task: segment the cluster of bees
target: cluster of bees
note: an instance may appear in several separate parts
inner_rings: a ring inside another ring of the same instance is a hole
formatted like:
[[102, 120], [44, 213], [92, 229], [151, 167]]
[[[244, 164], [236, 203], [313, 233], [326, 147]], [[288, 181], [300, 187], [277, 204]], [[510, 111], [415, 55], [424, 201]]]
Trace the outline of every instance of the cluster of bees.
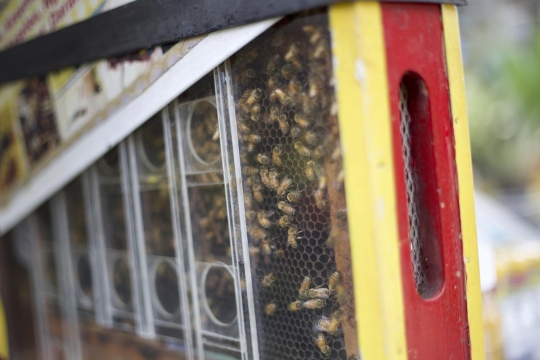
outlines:
[[[342, 336], [341, 324], [344, 314], [340, 305], [341, 273], [334, 271], [328, 281], [328, 287], [315, 286], [311, 277], [305, 276], [299, 289], [297, 299], [291, 303], [283, 299], [281, 266], [277, 265], [305, 247], [308, 242], [304, 211], [313, 212], [317, 219], [329, 218], [329, 203], [328, 186], [334, 186], [339, 191], [343, 190], [344, 173], [341, 167], [341, 152], [339, 142], [339, 132], [336, 119], [337, 110], [331, 88], [332, 77], [330, 62], [329, 35], [324, 25], [305, 23], [285, 36], [286, 31], [277, 34], [257, 49], [246, 49], [244, 56], [236, 61], [236, 91], [238, 99], [235, 107], [241, 147], [241, 157], [245, 188], [244, 194], [248, 231], [251, 241], [250, 254], [256, 262], [261, 258], [265, 261], [257, 270], [267, 274], [259, 279], [263, 292], [263, 312], [271, 318], [283, 308], [294, 314], [309, 310], [337, 309], [328, 317], [321, 315], [316, 324], [315, 345], [324, 356], [330, 356], [331, 348], [325, 333], [336, 338]], [[329, 249], [340, 239], [342, 227], [335, 225], [323, 232], [329, 235], [325, 243]], [[328, 163], [336, 165], [336, 176], [332, 173], [331, 182], [326, 172]], [[335, 214], [339, 222], [346, 221], [346, 210], [342, 209]], [[326, 220], [310, 226], [327, 226]]]
[[[327, 304], [327, 300], [334, 295], [339, 294], [341, 275], [338, 271], [334, 271], [331, 275], [328, 282], [328, 288], [319, 287], [317, 288], [311, 288], [312, 280], [309, 276], [305, 276], [298, 291], [298, 299], [288, 305], [288, 310], [292, 312], [297, 312], [306, 309], [313, 310], [326, 308]], [[317, 322], [315, 327], [319, 332], [316, 338], [316, 343], [322, 353], [326, 356], [330, 355], [331, 350], [326, 341], [324, 332], [332, 336], [338, 336], [342, 334], [340, 328], [343, 317], [343, 312], [339, 309], [334, 312], [330, 318], [323, 315]], [[261, 284], [262, 288], [269, 288], [274, 285], [276, 278], [272, 272], [262, 277]], [[264, 311], [266, 315], [272, 316], [279, 310], [279, 306], [276, 301], [271, 301], [265, 305]]]
[[219, 157], [221, 152], [219, 140], [219, 129], [218, 124], [217, 111], [214, 105], [206, 101], [202, 101], [197, 104], [193, 112], [190, 133], [194, 149], [198, 156], [204, 161], [209, 162], [213, 162]]

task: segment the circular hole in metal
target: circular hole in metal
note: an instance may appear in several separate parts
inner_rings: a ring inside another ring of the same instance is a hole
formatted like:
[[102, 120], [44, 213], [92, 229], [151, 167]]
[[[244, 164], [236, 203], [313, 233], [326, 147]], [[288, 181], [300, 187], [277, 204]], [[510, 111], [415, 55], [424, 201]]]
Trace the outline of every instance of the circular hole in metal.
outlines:
[[159, 171], [164, 169], [166, 160], [165, 155], [164, 135], [163, 133], [162, 122], [154, 120], [146, 123], [137, 133], [137, 147], [140, 160], [148, 171]]
[[187, 124], [189, 134], [188, 139], [188, 146], [195, 159], [202, 164], [209, 165], [214, 163], [219, 160], [221, 152], [219, 139], [218, 116], [216, 106], [211, 102], [207, 100], [200, 100], [191, 107]]
[[119, 258], [114, 261], [113, 268], [113, 287], [114, 299], [117, 304], [122, 307], [126, 306], [130, 303], [131, 299], [131, 284], [129, 264], [125, 258]]
[[178, 312], [180, 307], [179, 289], [178, 280], [178, 275], [176, 266], [172, 260], [167, 259], [155, 262], [154, 266], [152, 270], [153, 286], [156, 308], [160, 314], [166, 317], [170, 317]]
[[235, 290], [234, 280], [231, 272], [225, 266], [219, 265], [207, 266], [202, 275], [202, 282], [204, 289], [203, 304], [211, 320], [218, 325], [223, 326], [229, 326], [235, 322], [237, 318], [237, 314]]
[[77, 259], [77, 275], [79, 290], [84, 296], [90, 299], [93, 297], [92, 282], [92, 275], [91, 268], [89, 260], [88, 255], [80, 255]]

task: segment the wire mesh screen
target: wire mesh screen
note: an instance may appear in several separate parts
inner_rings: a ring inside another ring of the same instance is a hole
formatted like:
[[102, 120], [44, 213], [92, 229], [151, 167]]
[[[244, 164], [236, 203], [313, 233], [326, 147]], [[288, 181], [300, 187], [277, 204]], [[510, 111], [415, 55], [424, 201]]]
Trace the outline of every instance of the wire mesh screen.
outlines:
[[347, 221], [343, 182], [344, 178], [333, 84], [327, 14], [313, 14], [283, 22], [240, 52], [232, 61], [234, 103], [238, 130], [250, 258], [255, 280], [257, 330], [261, 359], [355, 359], [358, 353], [350, 264]]
[[416, 288], [421, 292], [426, 285], [425, 273], [422, 269], [422, 258], [421, 243], [419, 233], [419, 222], [418, 209], [416, 199], [416, 182], [412, 169], [411, 140], [410, 128], [411, 126], [411, 117], [408, 105], [408, 95], [406, 86], [402, 85], [400, 89], [399, 105], [401, 117], [400, 129], [402, 138], [402, 147], [405, 175], [405, 180], [407, 196], [407, 204], [409, 224], [409, 235], [414, 276]]

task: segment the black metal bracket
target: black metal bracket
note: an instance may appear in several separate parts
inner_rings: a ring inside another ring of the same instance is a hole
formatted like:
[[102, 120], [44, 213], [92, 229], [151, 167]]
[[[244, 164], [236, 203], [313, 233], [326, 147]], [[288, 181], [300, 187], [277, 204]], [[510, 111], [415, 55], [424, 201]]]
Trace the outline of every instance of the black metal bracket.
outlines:
[[[282, 16], [316, 8], [328, 6], [345, 0], [160, 0], [138, 0], [57, 31], [45, 35], [0, 52], [0, 83], [11, 81], [31, 76], [42, 75], [52, 71], [96, 60], [124, 54], [150, 47], [174, 42], [190, 37], [250, 23], [278, 16]], [[394, 2], [437, 3], [450, 3], [463, 6], [467, 0], [394, 0]]]

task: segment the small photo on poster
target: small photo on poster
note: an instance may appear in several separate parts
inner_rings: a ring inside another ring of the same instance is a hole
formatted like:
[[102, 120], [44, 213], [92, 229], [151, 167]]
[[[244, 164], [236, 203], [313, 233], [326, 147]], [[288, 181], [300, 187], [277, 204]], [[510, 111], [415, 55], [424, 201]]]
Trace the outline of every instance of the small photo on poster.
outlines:
[[[25, 173], [26, 165], [24, 158], [24, 152], [21, 138], [16, 130], [16, 123], [17, 121], [15, 105], [15, 101], [3, 101], [0, 107], [0, 189], [5, 189], [22, 179]], [[6, 91], [1, 91], [0, 98], [6, 95]]]
[[28, 158], [30, 164], [34, 164], [44, 156], [49, 151], [59, 144], [59, 139], [53, 103], [45, 77], [34, 77], [28, 79], [19, 94], [17, 104], [19, 120], [25, 143], [26, 150]]

